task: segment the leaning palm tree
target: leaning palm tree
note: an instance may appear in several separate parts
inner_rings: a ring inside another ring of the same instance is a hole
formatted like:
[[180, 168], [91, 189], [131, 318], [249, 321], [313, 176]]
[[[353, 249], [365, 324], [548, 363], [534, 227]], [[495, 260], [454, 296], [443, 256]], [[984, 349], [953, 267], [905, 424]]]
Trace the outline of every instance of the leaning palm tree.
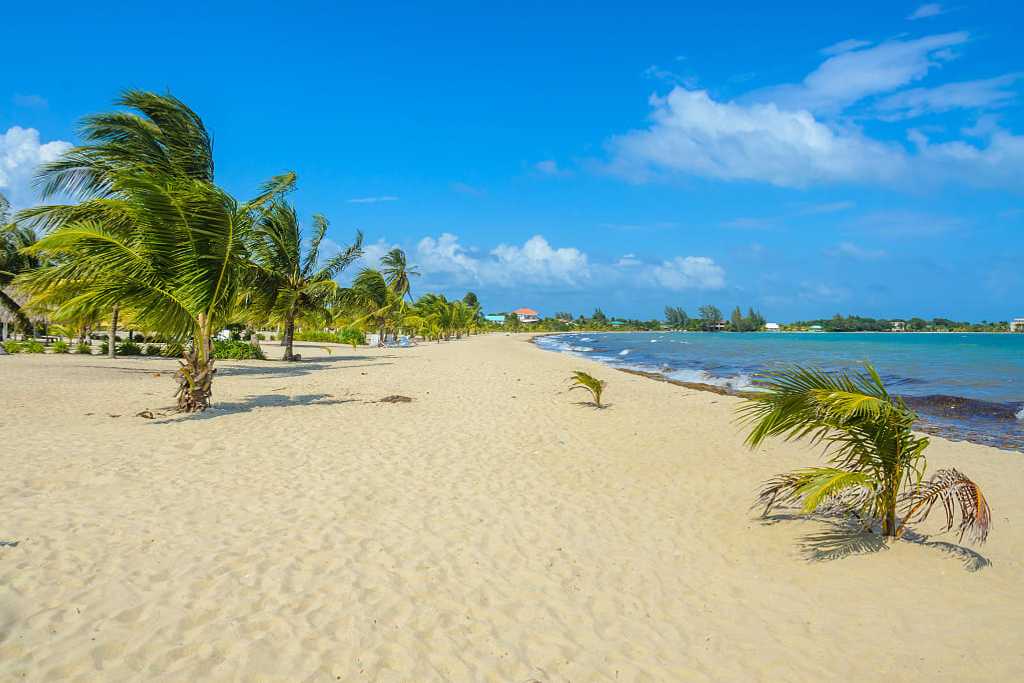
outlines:
[[241, 204], [213, 183], [212, 142], [199, 116], [173, 96], [128, 90], [117, 103], [135, 109], [86, 117], [80, 134], [88, 144], [73, 148], [41, 170], [40, 180], [44, 196], [63, 193], [81, 200], [76, 204], [42, 206], [21, 212], [18, 221], [43, 225], [49, 232], [25, 253], [53, 257], [48, 265], [18, 277], [14, 283], [29, 291], [40, 305], [54, 306], [58, 319], [118, 307], [128, 310], [139, 325], [173, 339], [189, 341], [178, 374], [178, 408], [187, 412], [209, 407], [214, 369], [211, 337], [230, 316], [250, 272], [247, 248], [254, 226], [275, 199], [294, 186], [294, 173], [273, 178], [252, 201]]
[[354, 328], [365, 323], [378, 331], [379, 336], [378, 345], [383, 345], [387, 332], [387, 327], [393, 310], [401, 300], [395, 291], [390, 288], [381, 272], [365, 267], [355, 277], [350, 287], [339, 290], [338, 301], [344, 311], [355, 319], [349, 326]]
[[302, 233], [294, 208], [283, 201], [277, 201], [258, 221], [252, 237], [250, 248], [254, 264], [251, 296], [252, 312], [259, 319], [282, 323], [284, 327], [284, 360], [292, 360], [294, 335], [296, 321], [309, 316], [329, 317], [331, 304], [337, 299], [339, 287], [334, 278], [362, 254], [362, 234], [358, 232], [353, 243], [334, 256], [321, 263], [320, 248], [328, 228], [328, 221], [322, 215], [313, 215], [314, 231], [304, 255]]
[[835, 374], [797, 367], [766, 375], [758, 380], [760, 391], [750, 395], [739, 409], [740, 417], [753, 428], [745, 441], [754, 448], [770, 437], [780, 436], [788, 440], [807, 440], [813, 445], [824, 445], [829, 466], [805, 468], [781, 475], [763, 485], [758, 499], [766, 513], [779, 504], [799, 504], [802, 513], [823, 512], [851, 513], [870, 523], [879, 522], [883, 536], [899, 537], [907, 524], [923, 521], [938, 502], [945, 512], [945, 531], [957, 525], [960, 536], [982, 543], [987, 536], [991, 517], [989, 506], [979, 486], [955, 469], [940, 469], [926, 482], [927, 463], [924, 454], [930, 440], [911, 431], [916, 416], [899, 397], [890, 395], [875, 369], [866, 363], [864, 372], [847, 372]]
[[381, 271], [388, 286], [401, 298], [408, 296], [412, 301], [410, 277], [419, 277], [419, 271], [413, 266], [408, 265], [405, 252], [397, 247], [390, 250], [386, 255], [381, 258]]
[[101, 223], [89, 221], [65, 223], [42, 238], [30, 251], [56, 256], [55, 264], [26, 274], [15, 281], [42, 302], [53, 301], [57, 319], [119, 304], [131, 310], [138, 324], [173, 339], [191, 340], [179, 367], [178, 409], [187, 412], [207, 409], [211, 397], [214, 368], [212, 337], [230, 317], [240, 289], [248, 283], [250, 265], [246, 248], [248, 238], [269, 202], [292, 185], [295, 177], [290, 174], [275, 179], [254, 199], [242, 205], [221, 189], [207, 182], [126, 173], [113, 181], [121, 211], [130, 218], [130, 230], [111, 230]]

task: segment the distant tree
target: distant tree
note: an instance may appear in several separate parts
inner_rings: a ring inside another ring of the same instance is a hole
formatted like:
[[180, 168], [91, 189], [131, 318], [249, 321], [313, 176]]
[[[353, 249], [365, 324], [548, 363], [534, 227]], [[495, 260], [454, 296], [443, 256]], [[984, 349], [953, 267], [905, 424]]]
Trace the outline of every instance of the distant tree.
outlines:
[[706, 330], [711, 330], [715, 329], [715, 325], [722, 320], [722, 311], [713, 305], [704, 305], [699, 308], [700, 319], [702, 328]]
[[907, 323], [907, 329], [915, 331], [922, 331], [927, 329], [928, 323], [924, 319], [917, 317], [912, 317]]
[[473, 292], [469, 290], [464, 296], [462, 300], [465, 304], [471, 308], [478, 308], [480, 305], [477, 295]]
[[665, 319], [668, 325], [673, 329], [685, 329], [689, 318], [686, 312], [680, 307], [665, 306]]
[[596, 308], [592, 317], [592, 321], [599, 323], [603, 323], [607, 322], [607, 317], [600, 308]]
[[750, 331], [757, 331], [763, 329], [766, 323], [765, 318], [757, 311], [751, 307], [748, 310], [748, 315], [747, 317]]
[[736, 306], [730, 317], [730, 321], [733, 331], [741, 332], [746, 331], [746, 325], [740, 307]]
[[573, 315], [569, 312], [556, 312], [554, 316], [555, 319], [560, 320], [565, 322], [569, 322], [573, 320]]

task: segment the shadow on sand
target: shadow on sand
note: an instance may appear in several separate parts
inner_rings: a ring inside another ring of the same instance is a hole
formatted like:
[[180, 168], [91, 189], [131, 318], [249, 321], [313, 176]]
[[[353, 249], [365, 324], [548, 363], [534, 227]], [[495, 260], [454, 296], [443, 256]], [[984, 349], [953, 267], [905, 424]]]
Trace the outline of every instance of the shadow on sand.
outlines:
[[890, 542], [907, 542], [933, 549], [960, 561], [965, 571], [974, 572], [992, 565], [991, 561], [975, 551], [954, 543], [933, 540], [907, 529], [898, 541], [883, 538], [877, 531], [870, 528], [861, 520], [845, 517], [834, 517], [823, 515], [804, 515], [783, 513], [768, 515], [762, 518], [762, 523], [768, 525], [795, 521], [818, 524], [819, 529], [802, 537], [797, 541], [801, 554], [809, 562], [833, 561], [852, 556], [874, 553], [888, 549]]
[[[216, 366], [217, 377], [243, 376], [298, 377], [308, 375], [322, 370], [334, 368], [361, 368], [394, 364], [387, 361], [397, 356], [381, 356], [349, 355], [292, 362], [276, 361], [253, 361], [254, 365], [230, 365], [234, 361], [226, 360], [219, 361]], [[80, 367], [114, 371], [131, 374], [151, 374], [159, 372], [170, 377], [174, 375], [174, 370], [118, 365], [85, 365]], [[138, 357], [132, 361], [146, 363], [161, 360], [173, 360], [160, 357]], [[360, 361], [372, 361], [357, 364], [353, 364]]]
[[167, 416], [162, 419], [153, 420], [150, 424], [165, 424], [198, 420], [206, 420], [233, 415], [251, 412], [256, 409], [315, 405], [320, 406], [330, 406], [358, 402], [358, 399], [337, 399], [333, 395], [320, 393], [290, 396], [278, 394], [248, 396], [244, 401], [236, 401], [214, 402], [210, 408], [202, 412], [190, 414], [176, 414]]

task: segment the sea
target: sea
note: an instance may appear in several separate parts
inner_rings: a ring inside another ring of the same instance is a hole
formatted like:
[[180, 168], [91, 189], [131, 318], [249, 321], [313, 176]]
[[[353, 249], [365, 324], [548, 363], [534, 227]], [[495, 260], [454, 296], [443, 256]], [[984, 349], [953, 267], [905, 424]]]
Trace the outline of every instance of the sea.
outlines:
[[878, 371], [891, 393], [901, 396], [919, 415], [918, 429], [956, 440], [963, 440], [1024, 452], [1024, 334], [948, 333], [765, 333], [630, 332], [626, 333], [570, 333], [537, 337], [536, 344], [544, 349], [586, 357], [613, 367], [658, 374], [670, 379], [716, 387], [733, 392], [756, 390], [758, 374], [796, 365], [833, 371], [859, 368], [869, 361]]

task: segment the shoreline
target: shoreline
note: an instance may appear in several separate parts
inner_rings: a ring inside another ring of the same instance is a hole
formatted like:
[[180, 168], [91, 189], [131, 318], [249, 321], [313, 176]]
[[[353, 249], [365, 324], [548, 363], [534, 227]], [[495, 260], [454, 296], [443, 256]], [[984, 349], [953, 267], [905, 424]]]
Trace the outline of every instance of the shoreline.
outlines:
[[[1007, 422], [1024, 420], [1024, 405], [1001, 404], [962, 396], [939, 394], [916, 395], [910, 394], [894, 394], [912, 406], [920, 417], [914, 428], [920, 432], [958, 442], [972, 443], [1000, 449], [1006, 451], [1024, 454], [1024, 448], [1014, 440], [971, 429], [970, 417], [952, 414], [938, 414], [930, 407], [945, 408], [947, 412], [970, 405], [981, 411], [985, 411], [994, 419]], [[565, 349], [546, 348], [535, 341], [539, 338], [575, 334], [609, 334], [602, 332], [553, 332], [549, 333], [533, 333], [528, 341], [542, 351], [578, 358], [583, 358], [599, 363], [602, 367], [689, 389], [743, 398], [755, 392], [714, 384], [681, 380], [669, 377], [663, 373], [622, 367]], [[645, 332], [624, 332], [620, 334], [648, 334]], [[879, 332], [874, 334], [906, 334], [891, 332]], [[1001, 409], [1006, 414], [996, 415], [996, 409]], [[910, 334], [946, 334], [927, 332]]]

